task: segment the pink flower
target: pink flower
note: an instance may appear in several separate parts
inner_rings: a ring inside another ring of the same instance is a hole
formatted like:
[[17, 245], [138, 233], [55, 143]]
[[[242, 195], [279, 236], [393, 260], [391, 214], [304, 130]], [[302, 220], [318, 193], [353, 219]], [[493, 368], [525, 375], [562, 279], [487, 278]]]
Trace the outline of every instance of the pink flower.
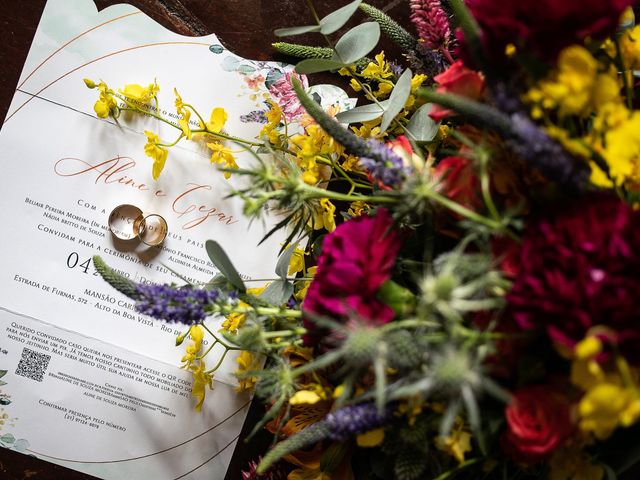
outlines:
[[451, 31], [447, 15], [442, 6], [440, 0], [411, 0], [410, 4], [412, 12], [410, 18], [414, 24], [418, 33], [420, 39], [427, 48], [435, 50], [446, 49], [451, 36]]
[[306, 76], [298, 74], [294, 72], [288, 72], [275, 82], [269, 89], [271, 96], [275, 100], [282, 110], [285, 117], [288, 122], [303, 114], [306, 110], [302, 106], [292, 86], [291, 79], [295, 76], [301, 83], [304, 89], [308, 88], [308, 81]]
[[[435, 90], [439, 93], [448, 93], [462, 96], [477, 100], [483, 97], [485, 86], [485, 81], [484, 76], [480, 73], [469, 69], [459, 60], [452, 65], [444, 72], [434, 77], [434, 79], [440, 86]], [[433, 120], [437, 122], [449, 116], [455, 115], [455, 112], [435, 104], [431, 111], [430, 115]]]
[[[310, 314], [328, 317], [334, 320], [345, 321], [351, 314], [359, 316], [366, 324], [379, 325], [390, 322], [394, 316], [393, 310], [376, 298], [377, 291], [384, 282], [389, 279], [401, 241], [399, 233], [392, 229], [392, 220], [387, 211], [383, 209], [378, 211], [375, 217], [362, 216], [343, 223], [325, 238], [317, 267], [317, 271], [303, 303], [303, 311]], [[304, 324], [308, 331], [304, 341], [308, 346], [317, 343], [322, 333], [311, 319], [305, 317]]]

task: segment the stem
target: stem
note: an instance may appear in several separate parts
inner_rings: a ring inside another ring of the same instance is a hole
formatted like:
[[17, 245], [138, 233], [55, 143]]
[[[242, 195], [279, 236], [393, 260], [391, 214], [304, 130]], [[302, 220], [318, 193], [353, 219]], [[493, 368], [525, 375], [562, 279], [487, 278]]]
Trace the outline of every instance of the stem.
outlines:
[[316, 187], [305, 185], [303, 188], [310, 198], [327, 198], [332, 200], [353, 202], [354, 201], [362, 201], [372, 203], [383, 203], [387, 204], [396, 203], [400, 200], [390, 196], [382, 196], [352, 195], [326, 190]]
[[233, 347], [227, 344], [219, 339], [216, 334], [215, 334], [203, 323], [201, 324], [209, 334], [213, 337], [216, 342], [220, 344], [227, 350], [241, 350], [243, 349], [237, 347]]
[[206, 371], [206, 373], [210, 373], [209, 374], [213, 373], [220, 367], [229, 351], [227, 348], [221, 356], [217, 363], [213, 368]]
[[295, 328], [297, 329], [265, 332], [262, 334], [263, 338], [267, 339], [285, 337], [289, 337], [294, 336], [303, 335], [308, 331], [304, 328]]
[[218, 343], [217, 340], [212, 343], [212, 344], [204, 353], [198, 356], [196, 356], [196, 359], [200, 360], [210, 353], [209, 352], [214, 348], [214, 346]]
[[442, 474], [433, 480], [446, 480], [454, 477], [458, 473], [463, 470], [483, 460], [482, 458], [471, 459], [466, 461], [462, 463], [456, 467]]

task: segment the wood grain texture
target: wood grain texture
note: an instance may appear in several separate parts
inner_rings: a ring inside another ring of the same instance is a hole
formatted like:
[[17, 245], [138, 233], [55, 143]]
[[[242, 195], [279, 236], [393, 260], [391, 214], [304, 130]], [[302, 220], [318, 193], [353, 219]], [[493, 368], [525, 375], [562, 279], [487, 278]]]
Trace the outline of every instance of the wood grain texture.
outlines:
[[[243, 57], [260, 60], [291, 60], [276, 54], [270, 44], [278, 40], [273, 34], [274, 28], [312, 23], [312, 17], [303, 0], [131, 0], [127, 2], [137, 7], [168, 29], [184, 35], [199, 36], [215, 33], [226, 48]], [[24, 63], [45, 4], [47, 0], [0, 0], [0, 118], [4, 119], [15, 90]], [[30, 479], [39, 480], [85, 480], [93, 477], [63, 468], [26, 455], [0, 448], [0, 480]], [[240, 442], [226, 480], [240, 479], [240, 469], [245, 466], [249, 459], [255, 459], [265, 448], [269, 440], [266, 435], [259, 435], [249, 443]], [[389, 11], [395, 18], [407, 18], [407, 0], [368, 0], [371, 4]], [[326, 14], [345, 4], [348, 0], [315, 0], [315, 4], [321, 16]], [[244, 437], [264, 412], [264, 407], [254, 402], [243, 432]], [[321, 36], [308, 35], [294, 38], [296, 42], [323, 46]], [[99, 10], [123, 1], [113, 0], [94, 0]], [[364, 16], [358, 12], [344, 30], [362, 21]], [[328, 78], [320, 75], [311, 78], [312, 83]], [[386, 50], [394, 51], [392, 46], [384, 45]]]

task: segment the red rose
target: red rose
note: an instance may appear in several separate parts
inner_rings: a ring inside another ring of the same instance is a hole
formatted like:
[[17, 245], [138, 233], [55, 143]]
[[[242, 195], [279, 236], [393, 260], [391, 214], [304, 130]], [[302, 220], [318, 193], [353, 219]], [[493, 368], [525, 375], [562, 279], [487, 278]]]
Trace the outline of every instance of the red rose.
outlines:
[[482, 29], [484, 42], [493, 58], [504, 58], [506, 45], [513, 44], [520, 49], [526, 49], [541, 58], [553, 60], [562, 49], [574, 43], [581, 43], [586, 37], [603, 38], [614, 33], [622, 13], [628, 7], [634, 4], [634, 0], [467, 0], [467, 4]]
[[508, 429], [502, 437], [502, 445], [507, 454], [516, 462], [531, 464], [542, 460], [563, 443], [572, 432], [569, 407], [566, 401], [561, 397], [549, 391], [549, 386], [545, 385], [526, 387], [514, 393], [512, 401], [505, 411]]
[[475, 171], [471, 160], [463, 157], [447, 157], [439, 162], [434, 171], [434, 176], [440, 180], [439, 191], [447, 197], [469, 209], [474, 210], [478, 210], [482, 204], [478, 195], [480, 188], [480, 184], [479, 179]]
[[[483, 95], [485, 86], [484, 76], [480, 73], [469, 69], [459, 60], [453, 64], [444, 72], [434, 77], [434, 79], [439, 85], [435, 92], [442, 93], [449, 93], [466, 97], [476, 100], [481, 99]], [[437, 122], [456, 113], [452, 110], [447, 109], [438, 105], [434, 105], [430, 113], [431, 118]]]

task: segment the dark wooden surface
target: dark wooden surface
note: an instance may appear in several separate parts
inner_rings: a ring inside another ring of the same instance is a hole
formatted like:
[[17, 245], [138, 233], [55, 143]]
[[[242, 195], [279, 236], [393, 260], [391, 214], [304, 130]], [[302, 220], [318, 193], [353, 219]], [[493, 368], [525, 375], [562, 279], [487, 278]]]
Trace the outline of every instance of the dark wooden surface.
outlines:
[[[312, 23], [311, 17], [303, 0], [131, 0], [126, 2], [136, 6], [167, 28], [184, 35], [203, 35], [215, 33], [225, 46], [237, 54], [246, 58], [266, 60], [287, 60], [274, 54], [270, 44], [276, 40], [272, 33], [274, 28]], [[15, 90], [16, 85], [44, 7], [46, 0], [0, 0], [0, 118], [4, 119]], [[18, 453], [0, 448], [0, 480], [34, 479], [39, 480], [76, 480], [94, 478]], [[260, 452], [265, 440], [259, 438], [251, 444], [238, 446], [227, 480], [241, 479], [240, 470], [248, 458], [255, 458]], [[388, 11], [394, 18], [407, 19], [408, 0], [367, 0], [371, 4]], [[315, 5], [321, 16], [347, 3], [347, 0], [315, 0]], [[244, 430], [251, 430], [251, 425], [262, 414], [261, 407], [256, 404], [252, 408]], [[295, 39], [302, 43], [322, 45], [320, 37], [310, 36]], [[125, 0], [95, 0], [96, 5], [101, 9]], [[352, 23], [361, 21], [363, 17], [358, 13]], [[393, 47], [385, 45], [387, 51]]]

